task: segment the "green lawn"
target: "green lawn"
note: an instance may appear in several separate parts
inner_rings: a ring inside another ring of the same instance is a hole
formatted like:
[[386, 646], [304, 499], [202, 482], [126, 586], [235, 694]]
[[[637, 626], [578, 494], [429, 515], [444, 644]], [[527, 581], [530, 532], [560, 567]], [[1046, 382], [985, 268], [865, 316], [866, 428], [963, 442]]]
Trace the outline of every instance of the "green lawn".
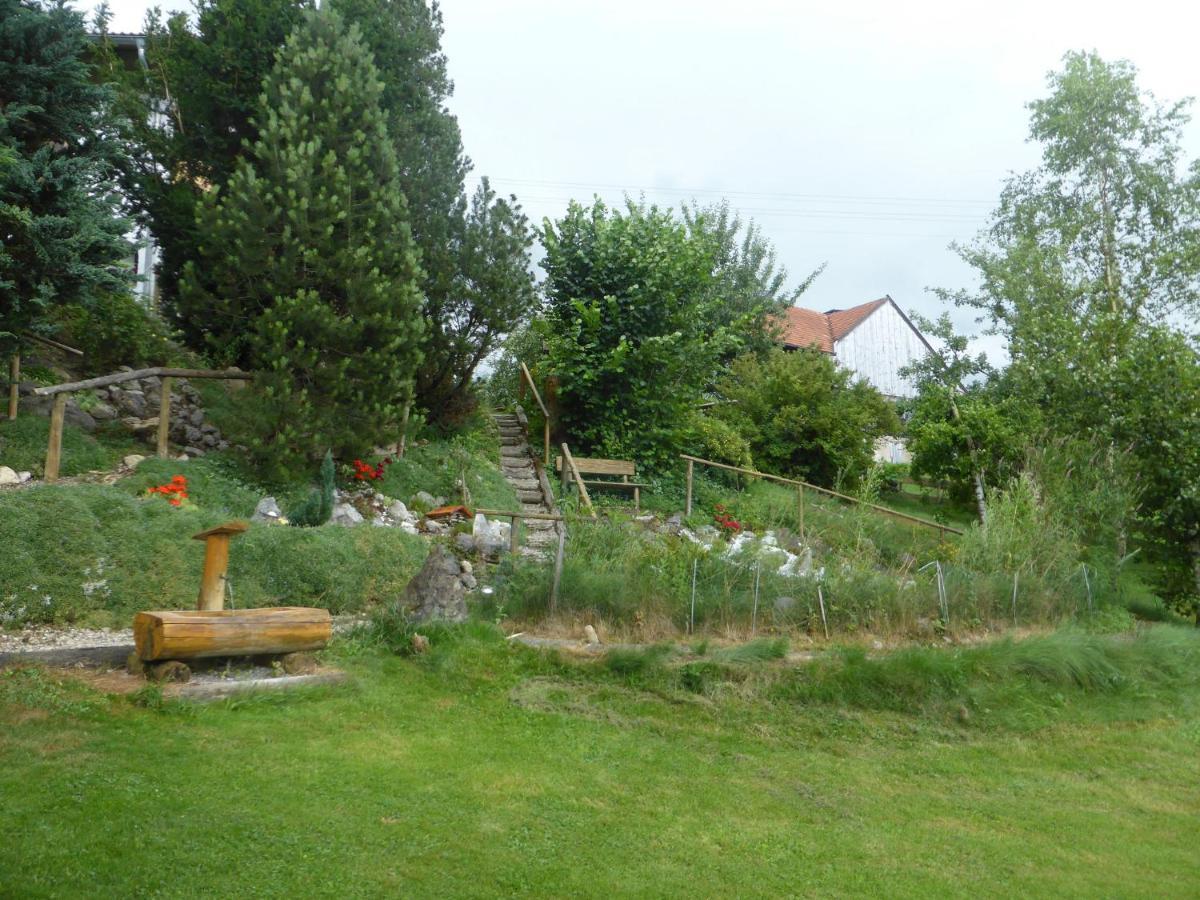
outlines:
[[354, 685], [278, 699], [252, 699], [193, 709], [147, 707], [66, 686], [34, 671], [0, 673], [0, 896], [597, 896], [1194, 896], [1200, 883], [1199, 694], [1195, 685], [1142, 702], [1137, 690], [1032, 692], [1023, 699], [1033, 717], [993, 718], [985, 708], [965, 723], [944, 716], [799, 703], [732, 683], [699, 695], [571, 666], [493, 641], [448, 645], [436, 638], [433, 654], [411, 661], [368, 649], [344, 658]]

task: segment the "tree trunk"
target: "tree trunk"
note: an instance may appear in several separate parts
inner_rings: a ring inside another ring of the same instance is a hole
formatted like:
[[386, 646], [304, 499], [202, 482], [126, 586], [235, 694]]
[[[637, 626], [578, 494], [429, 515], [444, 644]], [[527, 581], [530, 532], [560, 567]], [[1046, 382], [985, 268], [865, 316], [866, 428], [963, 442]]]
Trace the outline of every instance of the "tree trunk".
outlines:
[[[969, 435], [965, 436], [970, 458], [978, 518], [981, 525], [986, 524], [986, 501], [982, 475], [978, 462], [976, 449], [973, 440]], [[952, 414], [957, 423], [962, 424], [962, 419], [956, 401], [951, 397], [950, 402]]]

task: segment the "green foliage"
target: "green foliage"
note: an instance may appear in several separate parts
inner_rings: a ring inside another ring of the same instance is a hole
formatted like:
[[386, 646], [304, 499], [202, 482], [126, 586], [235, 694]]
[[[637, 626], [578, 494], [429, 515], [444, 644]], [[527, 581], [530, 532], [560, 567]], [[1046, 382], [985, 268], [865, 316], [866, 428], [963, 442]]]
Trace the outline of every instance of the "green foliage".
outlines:
[[155, 314], [145, 309], [129, 291], [98, 295], [89, 305], [70, 304], [62, 308], [55, 318], [65, 330], [62, 340], [84, 352], [83, 365], [88, 374], [109, 374], [122, 365], [138, 368], [167, 365], [180, 360], [181, 352], [172, 342], [166, 326]]
[[140, 223], [153, 232], [160, 254], [157, 286], [163, 304], [193, 350], [205, 351], [207, 321], [201, 310], [177, 307], [179, 284], [186, 262], [197, 260], [205, 236], [197, 227], [197, 211], [209, 187], [224, 187], [235, 170], [245, 144], [252, 144], [259, 138], [261, 91], [279, 50], [311, 4], [308, 0], [197, 0], [190, 15], [180, 11], [164, 21], [158, 8], [150, 10], [145, 25], [145, 65], [126, 69], [111, 44], [100, 44], [100, 69], [105, 79], [116, 85], [126, 151], [119, 160], [123, 189]]
[[682, 447], [686, 424], [717, 369], [718, 360], [735, 344], [734, 334], [718, 318], [719, 301], [712, 295], [713, 247], [709, 241], [696, 238], [669, 211], [628, 201], [624, 209], [610, 209], [598, 200], [589, 208], [573, 202], [562, 220], [544, 225], [546, 292], [550, 303], [545, 324], [549, 371], [558, 378], [561, 425], [582, 454], [634, 459], [652, 469], [665, 467]]
[[425, 362], [416, 373], [415, 397], [430, 422], [443, 428], [455, 426], [472, 409], [471, 383], [478, 365], [532, 309], [536, 301], [529, 250], [533, 242], [530, 227], [515, 197], [498, 198], [485, 178], [468, 201], [463, 180], [472, 167], [463, 150], [458, 122], [447, 108], [453, 89], [441, 44], [443, 25], [439, 6], [420, 0], [332, 0], [329, 7], [360, 26], [385, 86], [380, 105], [388, 116], [389, 133], [399, 162], [401, 188], [408, 200], [413, 236], [421, 253], [423, 306], [422, 315], [427, 327], [421, 346]]
[[[1128, 448], [1142, 488], [1138, 524], [1174, 572], [1173, 586], [1185, 604], [1200, 593], [1200, 514], [1195, 447], [1200, 446], [1195, 396], [1200, 374], [1195, 346], [1164, 323], [1194, 318], [1200, 304], [1200, 254], [1195, 253], [1195, 236], [1200, 226], [1200, 167], [1184, 168], [1180, 134], [1188, 119], [1185, 102], [1163, 107], [1137, 87], [1135, 68], [1127, 62], [1106, 62], [1094, 54], [1069, 53], [1061, 71], [1049, 75], [1050, 95], [1031, 104], [1031, 137], [1042, 146], [1042, 165], [1009, 181], [988, 231], [960, 254], [980, 273], [981, 291], [942, 295], [984, 313], [1007, 339], [1012, 362], [1004, 377], [1008, 394], [1036, 406], [1055, 437], [1090, 436], [1095, 447]], [[1132, 507], [1118, 518], [1122, 523], [1131, 517]]]
[[604, 655], [603, 665], [610, 672], [628, 681], [637, 682], [660, 669], [675, 652], [671, 645], [662, 644], [644, 648], [613, 648]]
[[772, 318], [794, 304], [824, 269], [824, 263], [794, 287], [787, 287], [788, 274], [786, 268], [778, 264], [775, 248], [752, 219], [746, 223], [731, 207], [726, 199], [717, 204], [702, 206], [695, 201], [682, 207], [682, 214], [692, 238], [712, 247], [713, 272], [708, 289], [713, 299], [713, 325], [727, 327], [737, 339], [728, 351], [730, 356], [743, 351], [765, 352], [774, 346]]
[[728, 375], [718, 383], [719, 392], [731, 402], [714, 407], [711, 414], [732, 426], [747, 442], [756, 465], [773, 474], [795, 476], [829, 487], [841, 481], [855, 483], [871, 465], [875, 441], [882, 435], [895, 433], [900, 425], [893, 406], [863, 380], [853, 380], [853, 375], [826, 355], [808, 349], [789, 353], [777, 348], [762, 356], [747, 354], [733, 361]]
[[327, 450], [320, 467], [319, 476], [319, 486], [313, 490], [305, 501], [287, 516], [291, 524], [301, 527], [314, 527], [322, 525], [328, 521], [332, 513], [335, 489], [335, 470], [331, 451]]
[[34, 0], [0, 0], [0, 236], [0, 345], [19, 346], [22, 332], [46, 329], [48, 312], [67, 303], [88, 306], [98, 296], [127, 289], [132, 277], [125, 260], [131, 249], [124, 236], [128, 224], [119, 216], [112, 165], [116, 147], [111, 139], [110, 92], [94, 82], [85, 59], [88, 43], [82, 16], [64, 4]]
[[689, 449], [691, 454], [709, 460], [745, 468], [752, 468], [754, 464], [750, 443], [735, 426], [722, 418], [717, 418], [711, 415], [696, 415], [692, 421]]
[[322, 449], [330, 446], [340, 459], [358, 455], [395, 437], [402, 404], [419, 360], [419, 266], [410, 236], [397, 163], [380, 105], [382, 84], [356, 26], [346, 30], [335, 13], [312, 13], [290, 38], [263, 90], [261, 131], [224, 191], [210, 193], [199, 215], [205, 239], [198, 265], [188, 265], [180, 307], [204, 318], [211, 354], [222, 362], [235, 362], [260, 373], [247, 393], [248, 443], [267, 472], [294, 472], [318, 458]]

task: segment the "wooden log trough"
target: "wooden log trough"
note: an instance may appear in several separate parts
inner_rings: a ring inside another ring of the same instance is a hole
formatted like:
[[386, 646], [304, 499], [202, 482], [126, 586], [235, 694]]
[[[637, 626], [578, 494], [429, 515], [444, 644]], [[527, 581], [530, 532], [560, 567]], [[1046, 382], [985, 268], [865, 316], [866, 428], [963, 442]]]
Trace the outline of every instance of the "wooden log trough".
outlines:
[[135, 615], [133, 627], [136, 650], [140, 659], [146, 662], [228, 656], [277, 655], [322, 649], [332, 636], [332, 619], [329, 610], [303, 607], [279, 607], [235, 610], [147, 611]]

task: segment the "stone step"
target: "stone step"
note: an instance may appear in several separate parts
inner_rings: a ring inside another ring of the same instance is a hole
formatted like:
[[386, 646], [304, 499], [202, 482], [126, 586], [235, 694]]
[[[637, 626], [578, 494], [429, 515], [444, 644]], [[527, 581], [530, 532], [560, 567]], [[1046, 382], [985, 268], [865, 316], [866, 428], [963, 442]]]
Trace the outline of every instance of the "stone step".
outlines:
[[501, 455], [511, 457], [520, 457], [529, 458], [529, 448], [525, 443], [520, 445], [504, 446], [501, 447]]
[[518, 492], [523, 491], [537, 491], [540, 498], [541, 494], [541, 490], [539, 482], [534, 478], [518, 478], [512, 475], [505, 475], [508, 481]]
[[518, 499], [523, 503], [542, 504], [544, 498], [540, 488], [532, 490], [518, 489], [517, 492]]
[[501, 469], [506, 478], [513, 479], [536, 480], [536, 474], [533, 465], [529, 460], [516, 457], [506, 457], [501, 459]]

